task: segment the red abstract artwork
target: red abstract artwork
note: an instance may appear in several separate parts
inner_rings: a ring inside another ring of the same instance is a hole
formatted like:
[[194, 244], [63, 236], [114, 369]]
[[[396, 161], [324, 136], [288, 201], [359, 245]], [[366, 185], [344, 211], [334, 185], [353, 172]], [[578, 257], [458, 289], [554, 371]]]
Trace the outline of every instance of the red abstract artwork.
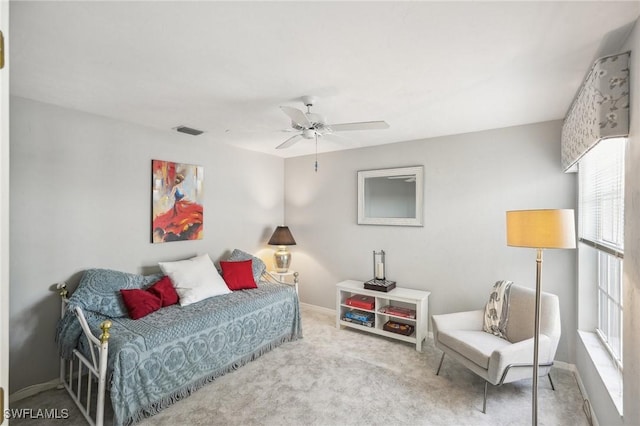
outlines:
[[160, 243], [174, 241], [193, 240], [202, 239], [203, 233], [203, 182], [204, 176], [203, 167], [193, 165], [157, 160], [152, 160], [152, 243]]

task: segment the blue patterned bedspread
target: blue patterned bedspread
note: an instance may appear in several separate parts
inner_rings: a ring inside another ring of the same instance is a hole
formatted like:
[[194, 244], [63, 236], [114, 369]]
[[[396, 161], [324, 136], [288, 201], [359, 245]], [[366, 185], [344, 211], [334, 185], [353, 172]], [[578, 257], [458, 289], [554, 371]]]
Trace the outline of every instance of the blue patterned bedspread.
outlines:
[[[114, 413], [114, 425], [131, 424], [156, 413], [220, 376], [254, 359], [284, 342], [299, 339], [302, 335], [298, 298], [294, 288], [283, 284], [260, 282], [258, 289], [236, 291], [230, 294], [215, 297], [184, 307], [177, 305], [166, 307], [138, 320], [126, 318], [109, 318], [112, 322], [108, 361], [108, 380]], [[68, 355], [70, 349], [79, 343], [78, 324], [74, 324], [75, 315], [68, 311], [58, 328], [58, 341], [63, 355]], [[88, 311], [87, 319], [96, 336], [100, 335], [99, 324], [107, 317]]]

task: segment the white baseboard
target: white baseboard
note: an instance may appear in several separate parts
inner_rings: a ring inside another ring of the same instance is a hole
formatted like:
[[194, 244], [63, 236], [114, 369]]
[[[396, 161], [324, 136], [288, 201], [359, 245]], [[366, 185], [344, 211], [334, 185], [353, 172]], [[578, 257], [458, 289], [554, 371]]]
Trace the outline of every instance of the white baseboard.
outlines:
[[553, 362], [553, 366], [557, 368], [573, 372], [573, 373], [577, 373], [576, 365], [560, 361], [554, 360]]
[[[590, 401], [589, 397], [580, 375], [577, 367], [573, 364], [566, 364], [570, 367], [568, 370], [572, 371], [576, 380], [579, 389], [583, 399], [583, 404], [586, 401]], [[588, 407], [591, 420], [591, 426], [599, 426], [599, 422], [598, 422], [596, 414], [589, 403]]]
[[335, 316], [336, 314], [336, 310], [334, 309], [324, 307], [310, 304], [301, 302], [300, 303], [301, 308], [332, 315]]
[[[554, 367], [557, 368], [572, 372], [575, 378], [584, 403], [589, 400], [587, 392], [580, 375], [576, 365], [560, 361], [554, 360]], [[591, 426], [600, 426], [598, 421], [595, 413], [589, 403], [588, 407], [591, 420]]]
[[57, 388], [61, 383], [59, 379], [54, 379], [47, 382], [33, 385], [22, 389], [17, 391], [9, 396], [9, 402], [10, 404], [32, 396], [45, 391]]

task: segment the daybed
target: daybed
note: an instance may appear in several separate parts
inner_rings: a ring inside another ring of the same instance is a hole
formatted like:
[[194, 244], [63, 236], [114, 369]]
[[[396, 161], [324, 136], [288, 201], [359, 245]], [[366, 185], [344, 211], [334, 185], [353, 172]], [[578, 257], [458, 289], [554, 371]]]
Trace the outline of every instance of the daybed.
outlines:
[[76, 291], [68, 298], [65, 284], [59, 289], [63, 300], [63, 315], [58, 325], [57, 338], [61, 356], [61, 380], [90, 424], [102, 425], [104, 420], [105, 394], [109, 391], [115, 425], [131, 424], [156, 413], [220, 376], [254, 359], [284, 342], [302, 337], [296, 278], [296, 287], [278, 281], [266, 272], [258, 276], [257, 288], [230, 292], [184, 306], [176, 305], [164, 307], [135, 321], [127, 316], [119, 293], [119, 289], [145, 289], [163, 275], [144, 276], [102, 269], [92, 269], [85, 272]]

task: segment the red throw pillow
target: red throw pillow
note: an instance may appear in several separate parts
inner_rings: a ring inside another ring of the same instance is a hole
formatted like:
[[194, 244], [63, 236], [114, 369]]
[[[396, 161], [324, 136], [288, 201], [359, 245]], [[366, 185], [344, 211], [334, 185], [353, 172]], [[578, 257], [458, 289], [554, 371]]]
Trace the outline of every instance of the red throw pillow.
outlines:
[[145, 290], [149, 292], [161, 299], [161, 306], [164, 307], [172, 305], [178, 303], [179, 297], [169, 277], [165, 276]]
[[233, 291], [237, 290], [257, 288], [257, 286], [253, 276], [252, 265], [252, 259], [242, 261], [221, 261], [220, 264], [222, 271], [223, 278], [229, 289]]
[[153, 294], [145, 290], [139, 289], [121, 289], [120, 291], [125, 305], [129, 314], [130, 318], [135, 320], [143, 317], [161, 308], [162, 302], [160, 298]]

